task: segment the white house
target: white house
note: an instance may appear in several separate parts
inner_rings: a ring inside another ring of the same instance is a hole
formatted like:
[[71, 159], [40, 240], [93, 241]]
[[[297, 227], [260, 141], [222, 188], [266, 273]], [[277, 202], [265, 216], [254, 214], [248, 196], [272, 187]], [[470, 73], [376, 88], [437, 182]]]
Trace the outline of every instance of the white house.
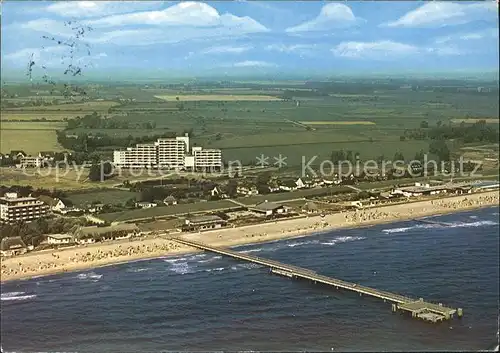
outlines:
[[242, 186], [238, 186], [237, 189], [237, 193], [240, 194], [247, 196], [249, 196], [258, 195], [259, 193], [256, 187], [250, 187]]
[[157, 206], [157, 204], [153, 202], [136, 202], [135, 206], [142, 209], [152, 208]]
[[62, 244], [68, 244], [73, 243], [73, 238], [71, 235], [67, 234], [51, 234], [47, 235], [47, 243], [49, 244], [53, 244], [57, 245]]
[[228, 197], [218, 186], [213, 186], [215, 187], [211, 190], [210, 191], [210, 195], [215, 196], [217, 196], [221, 198], [222, 199], [224, 199]]
[[303, 178], [299, 178], [295, 181], [296, 187], [300, 189], [300, 188], [304, 188], [308, 186], [302, 179]]
[[58, 198], [53, 198], [49, 196], [43, 195], [41, 195], [37, 198], [49, 206], [51, 211], [60, 213], [64, 213], [66, 206], [62, 200]]
[[175, 205], [177, 204], [177, 200], [176, 199], [173, 195], [170, 195], [166, 197], [163, 201], [164, 204], [168, 206], [171, 205]]
[[279, 183], [279, 189], [285, 191], [293, 191], [298, 189], [296, 182], [292, 181], [285, 181]]

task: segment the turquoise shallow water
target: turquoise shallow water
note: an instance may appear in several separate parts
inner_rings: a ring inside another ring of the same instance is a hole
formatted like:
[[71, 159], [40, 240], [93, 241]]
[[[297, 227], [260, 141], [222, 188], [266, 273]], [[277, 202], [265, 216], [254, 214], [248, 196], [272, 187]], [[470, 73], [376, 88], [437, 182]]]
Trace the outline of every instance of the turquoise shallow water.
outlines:
[[240, 247], [238, 250], [312, 269], [326, 275], [433, 301], [464, 308], [464, 318], [436, 325], [414, 320], [401, 314], [392, 314], [389, 303], [298, 280], [269, 275], [265, 268], [206, 253], [164, 258], [119, 265], [88, 271], [2, 284], [1, 308], [2, 312], [2, 346], [7, 352], [58, 351], [87, 352], [140, 352], [170, 350], [315, 350], [326, 351], [395, 350], [484, 350], [494, 343], [497, 330], [499, 287], [499, 240], [498, 207], [478, 211], [435, 217], [449, 225], [433, 225], [403, 222], [358, 229], [343, 230], [283, 241]]

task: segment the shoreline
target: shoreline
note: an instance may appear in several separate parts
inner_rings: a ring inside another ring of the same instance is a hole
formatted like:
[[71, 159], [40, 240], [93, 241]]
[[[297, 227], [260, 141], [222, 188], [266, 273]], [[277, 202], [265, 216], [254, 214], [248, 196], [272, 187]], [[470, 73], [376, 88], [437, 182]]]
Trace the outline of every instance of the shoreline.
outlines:
[[[499, 202], [498, 190], [484, 193], [471, 194], [405, 203], [379, 206], [360, 210], [327, 215], [323, 218], [327, 225], [321, 224], [321, 217], [317, 215], [295, 219], [290, 219], [232, 228], [225, 228], [196, 233], [180, 233], [179, 235], [189, 240], [205, 242], [215, 246], [224, 246], [229, 247], [251, 245], [314, 235], [340, 229], [348, 229], [369, 227], [374, 225], [400, 222], [422, 217], [438, 216], [497, 206]], [[166, 234], [154, 238], [119, 241], [109, 244], [101, 243], [80, 247], [73, 247], [50, 251], [32, 253], [2, 260], [2, 270], [1, 283], [44, 277], [64, 273], [78, 272], [116, 265], [200, 252], [200, 250], [178, 244], [168, 238], [176, 234]]]

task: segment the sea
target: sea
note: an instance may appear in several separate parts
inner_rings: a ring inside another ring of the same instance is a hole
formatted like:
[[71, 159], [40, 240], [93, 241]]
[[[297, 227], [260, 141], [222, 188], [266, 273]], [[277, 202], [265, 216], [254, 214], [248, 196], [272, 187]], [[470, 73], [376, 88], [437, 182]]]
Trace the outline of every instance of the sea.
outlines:
[[496, 345], [499, 313], [499, 208], [495, 207], [429, 218], [441, 224], [427, 224], [411, 221], [318, 233], [304, 237], [238, 247], [239, 251], [311, 269], [322, 274], [462, 309], [465, 317], [435, 324], [413, 319], [403, 313], [392, 313], [390, 303], [302, 280], [297, 280], [270, 274], [266, 268], [209, 253], [198, 253], [116, 265], [87, 271], [6, 283], [1, 286], [1, 344], [5, 352], [113, 352], [214, 351], [468, 351], [486, 350]]

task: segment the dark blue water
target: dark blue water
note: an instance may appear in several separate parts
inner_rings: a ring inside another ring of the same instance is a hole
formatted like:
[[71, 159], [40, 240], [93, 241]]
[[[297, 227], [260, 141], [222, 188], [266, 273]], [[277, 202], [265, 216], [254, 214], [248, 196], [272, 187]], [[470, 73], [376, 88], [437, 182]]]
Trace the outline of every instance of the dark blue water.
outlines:
[[464, 319], [436, 324], [421, 322], [399, 313], [393, 314], [389, 303], [302, 281], [270, 275], [265, 268], [210, 254], [198, 254], [130, 263], [78, 273], [67, 274], [5, 284], [2, 288], [2, 346], [8, 351], [142, 352], [168, 350], [343, 350], [484, 350], [494, 342], [497, 329], [499, 287], [499, 242], [498, 207], [435, 218], [452, 225], [444, 226], [403, 222], [360, 229], [344, 230], [284, 241], [241, 247], [240, 250], [315, 270], [323, 274], [452, 306], [464, 308]]

